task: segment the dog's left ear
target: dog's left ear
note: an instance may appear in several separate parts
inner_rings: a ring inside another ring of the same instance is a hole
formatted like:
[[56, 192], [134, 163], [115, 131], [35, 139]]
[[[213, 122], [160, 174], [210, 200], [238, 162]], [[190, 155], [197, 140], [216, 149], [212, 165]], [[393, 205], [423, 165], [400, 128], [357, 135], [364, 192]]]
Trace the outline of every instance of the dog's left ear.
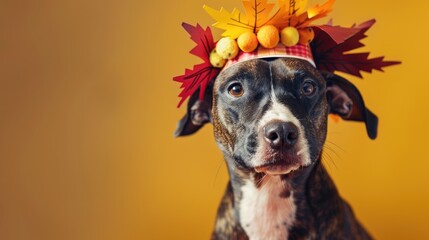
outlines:
[[185, 116], [180, 120], [174, 133], [175, 137], [190, 135], [196, 132], [207, 123], [211, 122], [212, 95], [213, 88], [213, 84], [211, 82], [207, 87], [205, 91], [204, 100], [199, 99], [199, 89], [192, 95], [188, 101], [187, 108], [187, 112]]
[[345, 79], [339, 76], [332, 73], [327, 73], [325, 72], [321, 74], [326, 78], [327, 84], [327, 98], [330, 110], [329, 111], [340, 116], [343, 120], [361, 121], [365, 122], [367, 133], [370, 139], [374, 139], [377, 137], [378, 117], [368, 109], [367, 109], [365, 105], [362, 97], [359, 91], [352, 83]]

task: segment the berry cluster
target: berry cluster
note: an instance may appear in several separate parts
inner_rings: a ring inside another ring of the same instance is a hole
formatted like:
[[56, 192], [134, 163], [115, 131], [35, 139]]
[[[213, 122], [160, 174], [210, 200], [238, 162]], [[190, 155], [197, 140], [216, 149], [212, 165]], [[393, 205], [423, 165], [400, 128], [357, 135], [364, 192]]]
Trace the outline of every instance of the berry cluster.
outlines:
[[283, 28], [280, 32], [274, 25], [266, 25], [261, 27], [257, 33], [251, 32], [251, 31], [243, 33], [236, 39], [228, 37], [221, 38], [217, 43], [215, 49], [213, 49], [210, 55], [210, 62], [214, 67], [221, 68], [225, 65], [226, 61], [230, 59], [234, 59], [238, 54], [240, 50], [244, 52], [254, 52], [259, 45], [265, 48], [275, 48], [280, 42], [287, 47], [291, 47], [300, 44], [305, 45], [310, 43], [314, 38], [314, 32], [311, 27], [308, 27], [299, 29], [290, 26]]

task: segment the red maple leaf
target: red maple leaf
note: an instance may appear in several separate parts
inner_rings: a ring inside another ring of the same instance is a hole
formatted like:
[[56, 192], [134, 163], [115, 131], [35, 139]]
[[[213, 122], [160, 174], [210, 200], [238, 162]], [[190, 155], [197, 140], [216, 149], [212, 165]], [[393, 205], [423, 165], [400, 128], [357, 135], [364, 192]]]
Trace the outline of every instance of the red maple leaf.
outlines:
[[210, 62], [210, 55], [211, 51], [215, 48], [216, 44], [213, 40], [213, 36], [210, 28], [208, 27], [204, 30], [198, 23], [195, 27], [186, 23], [181, 24], [185, 30], [189, 33], [192, 40], [197, 44], [190, 52], [192, 54], [201, 58], [204, 62], [200, 64], [194, 65], [193, 69], [185, 69], [185, 74], [172, 78], [176, 81], [182, 83], [181, 88], [183, 89], [179, 95], [181, 99], [178, 105], [179, 108], [185, 100], [192, 95], [196, 91], [200, 88], [199, 98], [203, 99], [206, 88], [208, 84], [212, 79], [218, 75], [220, 69], [213, 67]]
[[359, 25], [348, 28], [337, 26], [325, 25], [313, 27], [315, 34], [314, 40], [311, 44], [314, 59], [318, 68], [318, 69], [333, 72], [336, 70], [363, 78], [360, 71], [371, 72], [375, 69], [376, 70], [383, 71], [383, 67], [399, 64], [402, 62], [396, 61], [384, 61], [384, 57], [369, 58], [369, 52], [357, 53], [348, 53], [349, 51], [357, 49], [364, 46], [360, 41], [366, 37], [365, 33], [375, 22], [374, 18]]

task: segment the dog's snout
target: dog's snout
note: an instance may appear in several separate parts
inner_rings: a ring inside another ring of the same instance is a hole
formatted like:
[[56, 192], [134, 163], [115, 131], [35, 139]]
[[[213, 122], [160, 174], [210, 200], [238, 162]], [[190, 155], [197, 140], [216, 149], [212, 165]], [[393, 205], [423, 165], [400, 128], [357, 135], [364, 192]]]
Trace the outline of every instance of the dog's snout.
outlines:
[[280, 148], [288, 148], [293, 147], [296, 143], [299, 135], [299, 131], [295, 124], [288, 122], [273, 121], [265, 125], [264, 130], [264, 136], [265, 140], [269, 143], [271, 147], [275, 149]]

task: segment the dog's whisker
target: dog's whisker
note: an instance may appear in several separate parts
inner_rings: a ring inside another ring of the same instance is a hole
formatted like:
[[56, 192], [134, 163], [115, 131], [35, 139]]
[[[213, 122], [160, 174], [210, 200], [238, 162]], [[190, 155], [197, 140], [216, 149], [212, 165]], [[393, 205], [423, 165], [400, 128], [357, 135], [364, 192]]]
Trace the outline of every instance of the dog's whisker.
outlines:
[[322, 164], [326, 167], [327, 167], [329, 171], [333, 171], [333, 167], [332, 167], [334, 164], [331, 158], [330, 156], [329, 158], [329, 154], [325, 153], [322, 155], [324, 155], [321, 160], [322, 160]]
[[336, 157], [340, 159], [342, 159], [340, 155], [334, 150], [336, 149], [334, 149], [330, 146], [329, 145], [325, 145], [324, 148], [325, 150], [329, 150], [330, 151], [334, 154], [335, 154]]
[[[324, 146], [326, 149], [330, 151], [336, 155], [338, 159], [342, 160], [342, 158], [340, 154], [338, 154], [336, 150], [338, 150], [338, 149], [343, 152], [346, 152], [343, 149], [334, 143], [332, 142], [327, 142]], [[335, 146], [335, 150], [334, 148]]]
[[221, 160], [219, 160], [219, 162], [216, 172], [213, 182], [213, 187], [215, 186], [217, 178], [219, 174], [221, 168], [224, 163], [225, 165], [225, 162]]
[[327, 156], [325, 157], [327, 158], [323, 157], [322, 156], [322, 160], [326, 159], [330, 161], [328, 162], [325, 161], [330, 169], [331, 170], [332, 170], [331, 165], [327, 164], [329, 163], [332, 164], [336, 169], [337, 167], [337, 166], [335, 162], [332, 157], [327, 150], [328, 150], [332, 151], [333, 150], [327, 147], [325, 150], [327, 151], [323, 151], [322, 154], [323, 155]]
[[271, 183], [272, 181], [272, 177], [270, 177], [267, 175], [266, 175], [263, 177], [267, 179], [266, 180], [263, 184], [261, 188], [261, 190], [263, 190], [267, 188]]
[[339, 150], [344, 151], [346, 151], [344, 149], [334, 142], [329, 140], [326, 140], [326, 143], [329, 144], [330, 144], [338, 148]]
[[256, 181], [255, 184], [257, 187], [260, 187], [263, 181], [267, 175], [265, 173], [261, 178]]

